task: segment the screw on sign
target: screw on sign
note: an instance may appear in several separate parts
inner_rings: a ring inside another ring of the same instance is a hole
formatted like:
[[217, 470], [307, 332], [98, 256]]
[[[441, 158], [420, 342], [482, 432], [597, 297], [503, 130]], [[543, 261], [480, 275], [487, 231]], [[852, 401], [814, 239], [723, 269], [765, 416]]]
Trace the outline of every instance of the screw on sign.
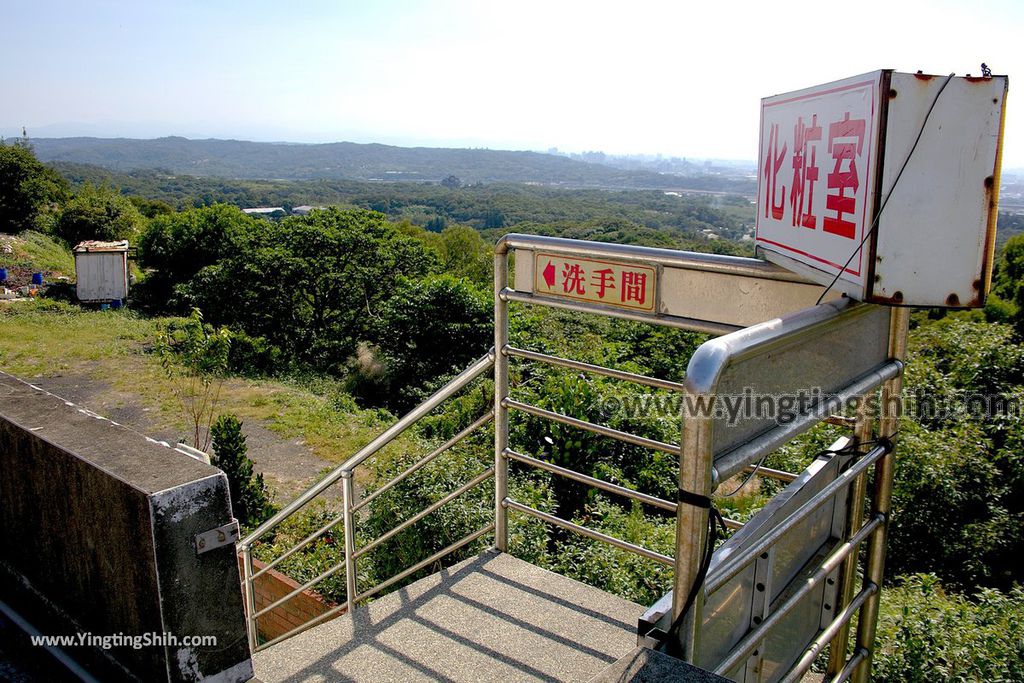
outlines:
[[653, 312], [656, 287], [656, 270], [650, 266], [537, 253], [534, 269], [538, 276], [534, 285], [537, 293]]

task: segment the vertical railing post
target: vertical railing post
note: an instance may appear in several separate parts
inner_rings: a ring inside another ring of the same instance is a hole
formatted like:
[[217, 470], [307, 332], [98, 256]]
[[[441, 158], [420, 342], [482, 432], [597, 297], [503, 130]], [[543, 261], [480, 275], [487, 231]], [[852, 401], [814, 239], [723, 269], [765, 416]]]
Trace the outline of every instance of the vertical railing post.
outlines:
[[[680, 500], [676, 509], [676, 534], [673, 597], [673, 625], [679, 619], [691, 590], [698, 580], [707, 542], [709, 510]], [[678, 484], [680, 491], [703, 496], [710, 496], [712, 492], [712, 456], [709, 419], [696, 415], [687, 415], [684, 410], [682, 417], [682, 444], [680, 450]], [[676, 633], [669, 636], [679, 640], [683, 657], [686, 661], [693, 662], [698, 651], [704, 599], [704, 592], [702, 587]]]
[[245, 544], [239, 547], [242, 559], [242, 575], [246, 613], [246, 624], [249, 647], [251, 653], [256, 651], [257, 643], [257, 630], [255, 594], [251, 553], [251, 548]]
[[507, 346], [509, 337], [508, 314], [508, 302], [501, 297], [508, 284], [508, 253], [503, 241], [499, 241], [494, 258], [494, 330], [495, 336], [494, 357], [494, 419], [495, 441], [494, 472], [495, 486], [495, 548], [505, 553], [508, 549], [507, 508], [503, 505], [508, 492], [508, 462], [504, 452], [508, 445], [508, 410], [504, 403], [509, 391]]
[[346, 591], [347, 611], [351, 614], [355, 606], [356, 588], [356, 559], [354, 555], [355, 551], [355, 525], [353, 508], [355, 504], [354, 487], [352, 472], [345, 472], [342, 474], [343, 496], [344, 548], [344, 558], [346, 577]]
[[[847, 516], [844, 540], [849, 539], [851, 535], [857, 532], [863, 524], [864, 500], [866, 488], [866, 474], [862, 473], [850, 486], [847, 499]], [[833, 614], [839, 614], [852, 600], [854, 594], [859, 552], [853, 552], [843, 561], [839, 575], [838, 597]], [[850, 626], [848, 622], [842, 625], [831, 642], [829, 650], [829, 658], [826, 678], [831, 679], [845, 666]], [[854, 446], [858, 447], [871, 439], [874, 419], [870, 402], [865, 395], [857, 406], [856, 419], [853, 430]]]
[[[872, 514], [884, 514], [885, 521], [869, 539], [863, 582], [873, 583], [881, 588], [883, 584], [884, 567], [893, 482], [893, 467], [894, 453], [890, 452], [875, 464]], [[855, 653], [863, 653], [864, 659], [854, 672], [851, 679], [853, 683], [865, 683], [869, 677], [873, 655], [881, 589], [866, 600], [859, 615]], [[895, 438], [901, 411], [902, 380], [903, 372], [883, 385], [881, 395], [881, 413], [879, 425], [880, 438]], [[890, 357], [901, 361], [905, 358], [906, 352], [909, 317], [909, 308], [893, 308], [889, 344]]]

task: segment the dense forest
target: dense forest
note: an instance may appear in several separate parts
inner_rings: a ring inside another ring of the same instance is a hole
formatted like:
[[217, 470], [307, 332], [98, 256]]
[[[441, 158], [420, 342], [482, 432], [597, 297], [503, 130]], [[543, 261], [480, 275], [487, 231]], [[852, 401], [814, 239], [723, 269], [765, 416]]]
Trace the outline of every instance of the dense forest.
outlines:
[[[45, 167], [25, 143], [0, 146], [0, 233], [45, 233], [68, 244], [84, 238], [127, 238], [137, 245], [141, 274], [128, 315], [170, 317], [173, 330], [224, 339], [225, 373], [316, 381], [340, 408], [354, 403], [392, 416], [406, 411], [485, 351], [492, 342], [491, 246], [496, 235], [511, 229], [630, 243], [745, 252], [738, 239], [753, 225], [749, 200], [740, 197], [700, 198], [641, 191], [559, 190], [512, 185], [362, 184], [349, 181], [245, 182], [163, 176], [150, 172], [118, 176], [79, 166]], [[1016, 559], [1024, 553], [1024, 416], [1002, 406], [994, 413], [907, 414], [900, 422], [891, 538], [875, 677], [887, 681], [1024, 680], [1024, 576]], [[991, 298], [985, 310], [968, 312], [918, 311], [913, 316], [906, 388], [956, 406], [972, 395], [1024, 398], [1024, 236], [1013, 236], [1001, 248]], [[511, 323], [514, 345], [678, 381], [703, 335], [545, 309], [513, 308]], [[510, 538], [516, 555], [646, 605], [659, 598], [672, 584], [665, 566], [545, 527], [537, 521], [513, 515]], [[676, 459], [530, 417], [513, 422], [511, 442], [528, 454], [663, 498], [675, 495]], [[535, 470], [515, 468], [509, 485], [516, 500], [656, 551], [672, 554], [675, 528], [670, 518]], [[513, 366], [511, 389], [526, 402], [667, 442], [679, 440], [678, 421], [656, 414], [631, 414], [607, 409], [632, 391], [615, 380], [524, 363]], [[479, 473], [494, 458], [486, 429], [375, 500], [358, 522], [359, 542], [377, 537]], [[479, 486], [361, 559], [360, 586], [375, 584], [483, 525], [492, 513], [493, 491]], [[489, 380], [484, 379], [427, 419], [417, 433], [371, 463], [365, 484], [367, 494], [487, 410]], [[334, 517], [335, 511], [323, 505], [296, 516], [255, 552], [269, 560]], [[288, 574], [302, 583], [339, 560], [341, 551], [333, 533], [282, 563]], [[827, 424], [772, 455], [766, 465], [796, 472], [841, 432]], [[733, 519], [748, 519], [779, 489], [765, 479], [715, 503]], [[245, 215], [229, 195], [235, 188], [254, 203], [341, 205], [272, 221]], [[329, 599], [345, 598], [344, 580], [334, 576], [317, 587]], [[240, 518], [254, 526], [273, 508], [258, 499]], [[234, 425], [227, 419], [218, 429], [230, 437]]]

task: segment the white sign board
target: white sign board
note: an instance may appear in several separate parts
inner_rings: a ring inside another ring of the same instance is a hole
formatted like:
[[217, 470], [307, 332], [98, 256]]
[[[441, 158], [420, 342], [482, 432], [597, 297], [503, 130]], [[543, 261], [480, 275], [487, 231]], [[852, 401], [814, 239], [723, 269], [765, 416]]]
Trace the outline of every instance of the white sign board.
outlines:
[[1005, 77], [951, 78], [879, 71], [762, 100], [756, 242], [760, 252], [769, 260], [828, 286], [838, 276], [834, 289], [861, 300], [904, 305], [966, 307], [983, 305], [991, 273], [999, 172], [998, 163], [1007, 81]]

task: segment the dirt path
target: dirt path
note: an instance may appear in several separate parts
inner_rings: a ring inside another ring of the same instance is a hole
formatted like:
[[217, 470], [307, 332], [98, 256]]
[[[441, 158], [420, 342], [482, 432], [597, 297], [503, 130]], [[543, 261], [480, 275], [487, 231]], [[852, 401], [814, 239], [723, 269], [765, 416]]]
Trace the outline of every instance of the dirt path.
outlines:
[[[243, 431], [255, 469], [263, 474], [265, 482], [273, 489], [276, 503], [283, 504], [289, 502], [320, 478], [323, 472], [332, 468], [333, 464], [318, 457], [299, 439], [286, 439], [265, 427], [256, 420], [243, 420]], [[181, 433], [161, 426], [156, 417], [159, 409], [147, 407], [141, 396], [117, 390], [108, 383], [83, 374], [67, 373], [61, 375], [31, 378], [31, 382], [45, 390], [153, 438], [173, 443], [183, 437]], [[324, 494], [329, 498], [340, 498], [340, 491], [334, 487]]]

